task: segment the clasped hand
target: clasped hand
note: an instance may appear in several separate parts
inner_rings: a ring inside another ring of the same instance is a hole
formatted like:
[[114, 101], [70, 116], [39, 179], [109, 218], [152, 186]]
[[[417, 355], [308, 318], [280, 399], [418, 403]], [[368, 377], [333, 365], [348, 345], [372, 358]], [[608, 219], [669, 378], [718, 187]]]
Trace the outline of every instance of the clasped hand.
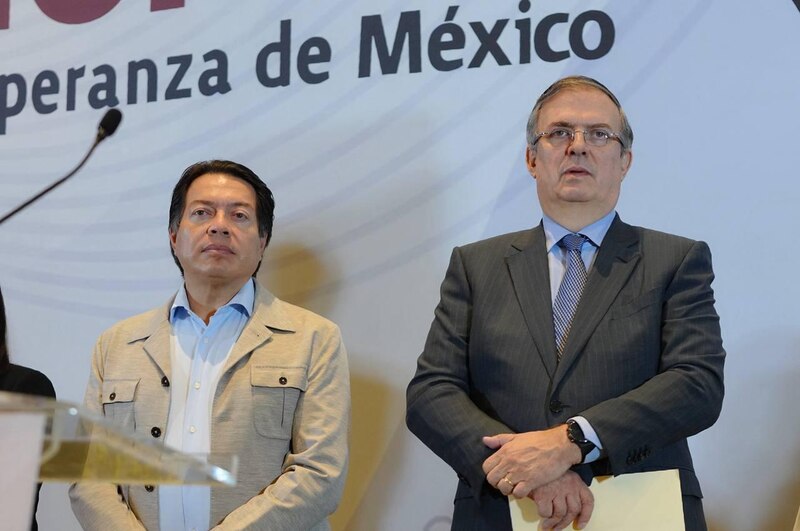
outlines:
[[568, 469], [581, 460], [580, 450], [567, 439], [564, 425], [552, 429], [518, 434], [502, 434], [483, 438], [484, 445], [497, 451], [483, 462], [483, 467], [487, 481], [505, 495], [513, 495], [518, 498], [529, 497], [536, 502], [540, 515], [546, 519], [541, 523], [544, 529], [563, 529], [575, 520], [579, 530], [589, 522], [594, 502], [592, 494], [578, 475]]

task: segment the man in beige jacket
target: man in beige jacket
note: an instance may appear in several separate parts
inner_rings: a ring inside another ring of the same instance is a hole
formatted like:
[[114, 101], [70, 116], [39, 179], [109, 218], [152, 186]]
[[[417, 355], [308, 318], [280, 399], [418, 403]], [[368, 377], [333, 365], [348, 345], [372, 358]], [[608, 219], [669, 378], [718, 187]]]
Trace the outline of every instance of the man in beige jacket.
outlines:
[[239, 457], [238, 484], [234, 487], [161, 487], [148, 485], [76, 484], [69, 489], [73, 510], [84, 529], [212, 529], [328, 530], [326, 517], [335, 510], [341, 496], [348, 459], [347, 438], [350, 404], [346, 353], [337, 326], [315, 314], [277, 299], [254, 279], [271, 234], [274, 204], [271, 192], [255, 173], [238, 163], [216, 160], [197, 163], [186, 169], [173, 192], [170, 212], [169, 235], [173, 256], [184, 277], [184, 285], [165, 306], [122, 321], [101, 335], [95, 348], [85, 404], [126, 429], [164, 440], [167, 445], [189, 453], [234, 454]]

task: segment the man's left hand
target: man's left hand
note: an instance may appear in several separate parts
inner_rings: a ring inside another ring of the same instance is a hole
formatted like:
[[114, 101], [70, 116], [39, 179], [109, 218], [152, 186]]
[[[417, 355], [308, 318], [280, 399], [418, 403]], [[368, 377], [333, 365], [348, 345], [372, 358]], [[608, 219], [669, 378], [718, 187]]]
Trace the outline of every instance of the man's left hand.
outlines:
[[533, 490], [560, 477], [573, 465], [581, 462], [581, 453], [577, 446], [569, 441], [566, 435], [566, 426], [562, 425], [547, 430], [513, 434], [501, 434], [483, 438], [484, 444], [490, 448], [498, 450], [483, 462], [483, 468], [487, 481], [505, 495], [513, 494], [517, 498], [526, 497]]
[[574, 522], [576, 529], [584, 529], [590, 520], [594, 506], [594, 496], [578, 474], [570, 470], [554, 481], [533, 490], [529, 496], [536, 504], [540, 516], [544, 518], [541, 523], [542, 531], [562, 530], [568, 527]]

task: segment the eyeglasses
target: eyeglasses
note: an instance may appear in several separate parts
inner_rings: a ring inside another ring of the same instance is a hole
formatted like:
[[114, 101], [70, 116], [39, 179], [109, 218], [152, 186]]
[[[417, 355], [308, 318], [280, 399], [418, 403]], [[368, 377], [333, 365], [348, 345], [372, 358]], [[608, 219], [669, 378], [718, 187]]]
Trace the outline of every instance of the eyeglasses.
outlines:
[[604, 128], [591, 128], [583, 130], [566, 127], [556, 127], [549, 131], [536, 133], [536, 137], [533, 143], [534, 146], [544, 136], [553, 147], [565, 147], [573, 143], [575, 138], [576, 133], [582, 133], [584, 137], [584, 141], [588, 144], [595, 147], [603, 147], [612, 139], [618, 141], [624, 148], [624, 145], [619, 135]]

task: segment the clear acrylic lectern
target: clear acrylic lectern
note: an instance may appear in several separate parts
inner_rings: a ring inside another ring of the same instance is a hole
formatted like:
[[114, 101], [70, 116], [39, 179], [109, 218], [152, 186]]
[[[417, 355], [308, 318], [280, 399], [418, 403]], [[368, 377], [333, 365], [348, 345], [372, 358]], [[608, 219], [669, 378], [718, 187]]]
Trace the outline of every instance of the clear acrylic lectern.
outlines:
[[3, 517], [3, 530], [29, 530], [36, 483], [52, 481], [64, 482], [91, 481], [125, 484], [165, 484], [232, 485], [236, 483], [236, 456], [212, 456], [199, 458], [169, 448], [153, 438], [123, 432], [104, 418], [74, 404], [20, 394], [0, 392], [0, 497], [0, 513]]

